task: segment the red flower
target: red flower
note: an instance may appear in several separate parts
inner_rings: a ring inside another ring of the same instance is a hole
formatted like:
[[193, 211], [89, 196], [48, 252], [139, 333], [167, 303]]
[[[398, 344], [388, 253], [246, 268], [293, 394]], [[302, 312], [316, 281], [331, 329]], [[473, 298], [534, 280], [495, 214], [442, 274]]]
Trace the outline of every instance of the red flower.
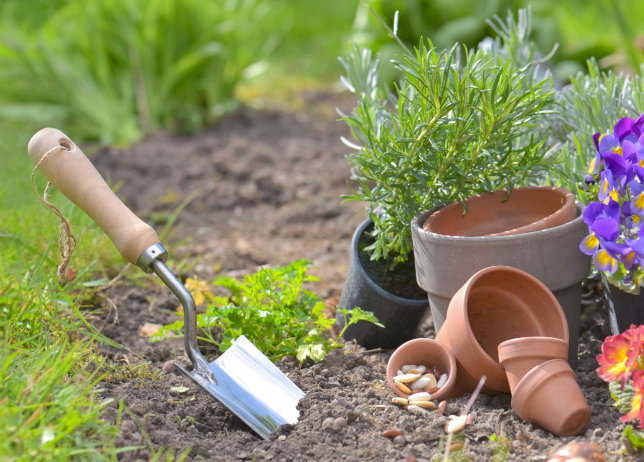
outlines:
[[634, 393], [631, 403], [631, 411], [621, 418], [622, 421], [627, 422], [637, 418], [641, 421], [639, 425], [640, 429], [644, 428], [644, 410], [643, 406], [644, 380], [644, 371], [639, 370], [634, 373], [632, 386]]
[[621, 335], [607, 337], [602, 347], [602, 354], [596, 358], [600, 366], [598, 369], [598, 374], [603, 381], [610, 382], [621, 381], [623, 389], [626, 383], [641, 366], [638, 360], [644, 346], [644, 326], [639, 326], [631, 325], [631, 327]]

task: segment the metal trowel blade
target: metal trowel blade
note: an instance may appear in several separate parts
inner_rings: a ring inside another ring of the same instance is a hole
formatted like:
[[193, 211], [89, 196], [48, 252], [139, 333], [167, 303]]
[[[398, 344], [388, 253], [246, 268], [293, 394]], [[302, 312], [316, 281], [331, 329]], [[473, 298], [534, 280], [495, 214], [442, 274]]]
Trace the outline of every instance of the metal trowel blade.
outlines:
[[215, 361], [209, 364], [217, 383], [212, 383], [200, 375], [189, 371], [178, 365], [179, 370], [195, 382], [223, 404], [266, 440], [277, 427], [284, 424], [295, 424], [300, 416], [296, 406], [304, 394], [298, 387], [244, 336], [240, 336], [226, 352]]

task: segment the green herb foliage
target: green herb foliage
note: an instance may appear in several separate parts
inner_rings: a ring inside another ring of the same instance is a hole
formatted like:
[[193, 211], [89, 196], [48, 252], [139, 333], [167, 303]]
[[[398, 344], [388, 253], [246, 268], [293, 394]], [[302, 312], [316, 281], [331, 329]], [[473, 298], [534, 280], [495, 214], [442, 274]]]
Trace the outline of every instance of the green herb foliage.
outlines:
[[343, 197], [345, 201], [357, 200], [368, 202], [370, 214], [375, 223], [376, 242], [369, 248], [373, 260], [382, 257], [406, 260], [412, 248], [410, 221], [423, 210], [461, 200], [478, 193], [528, 184], [557, 160], [550, 157], [544, 145], [546, 136], [533, 131], [554, 99], [549, 79], [537, 80], [528, 66], [516, 70], [511, 60], [504, 60], [497, 53], [487, 54], [485, 50], [470, 52], [457, 46], [448, 51], [440, 52], [429, 42], [421, 43], [414, 56], [403, 55], [395, 57], [395, 66], [405, 75], [394, 96], [378, 79], [378, 60], [356, 46], [344, 63], [347, 75], [343, 80], [349, 89], [360, 95], [361, 99], [353, 114], [344, 118], [351, 127], [354, 137], [364, 145], [359, 151], [348, 156], [359, 186]]
[[614, 405], [616, 407], [623, 413], [630, 413], [632, 400], [634, 393], [632, 386], [632, 381], [629, 381], [625, 386], [623, 390], [621, 388], [621, 382], [611, 382], [609, 385], [609, 389], [614, 400], [616, 401]]
[[[348, 320], [343, 330], [335, 341], [322, 336], [335, 322], [324, 315], [324, 302], [315, 294], [302, 288], [303, 283], [317, 281], [315, 277], [305, 274], [311, 263], [306, 260], [298, 260], [284, 267], [264, 268], [253, 274], [245, 276], [243, 283], [228, 276], [218, 277], [214, 284], [226, 287], [232, 294], [228, 297], [214, 297], [215, 303], [210, 305], [206, 313], [197, 315], [197, 326], [203, 335], [198, 339], [217, 345], [221, 351], [227, 350], [238, 337], [243, 335], [274, 362], [286, 355], [293, 355], [300, 361], [310, 358], [320, 362], [331, 349], [343, 346], [339, 341], [346, 327], [359, 321], [368, 321], [383, 327], [371, 313], [357, 308], [349, 310], [338, 308]], [[156, 341], [171, 337], [181, 336], [184, 322], [180, 320], [163, 328], [151, 339]], [[212, 330], [215, 326], [223, 329], [221, 342], [216, 341]]]

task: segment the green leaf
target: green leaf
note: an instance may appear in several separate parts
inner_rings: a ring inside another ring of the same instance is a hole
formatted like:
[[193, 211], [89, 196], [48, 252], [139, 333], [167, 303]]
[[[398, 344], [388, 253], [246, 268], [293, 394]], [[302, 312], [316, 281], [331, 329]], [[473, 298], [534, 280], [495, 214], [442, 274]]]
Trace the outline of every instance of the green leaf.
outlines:
[[171, 391], [175, 391], [181, 394], [185, 394], [186, 392], [190, 390], [191, 389], [182, 385], [181, 386], [175, 387], [171, 387], [170, 389]]
[[638, 450], [644, 448], [644, 432], [633, 429], [635, 428], [631, 425], [628, 425], [623, 432], [623, 436], [627, 437], [635, 450]]
[[632, 400], [634, 393], [632, 386], [632, 382], [629, 381], [625, 386], [624, 390], [621, 390], [621, 382], [611, 382], [609, 385], [609, 389], [613, 398], [616, 402], [614, 405], [622, 412], [626, 414], [626, 413], [630, 412]]

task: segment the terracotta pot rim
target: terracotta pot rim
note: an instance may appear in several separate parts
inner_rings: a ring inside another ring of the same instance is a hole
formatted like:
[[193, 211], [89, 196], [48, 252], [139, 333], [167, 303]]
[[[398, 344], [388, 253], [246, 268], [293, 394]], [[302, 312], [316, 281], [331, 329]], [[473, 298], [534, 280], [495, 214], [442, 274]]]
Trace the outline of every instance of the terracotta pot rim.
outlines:
[[352, 238], [351, 249], [352, 258], [356, 261], [356, 268], [360, 275], [371, 288], [373, 290], [381, 296], [396, 303], [403, 303], [413, 305], [413, 309], [420, 308], [426, 308], [428, 302], [426, 297], [419, 299], [408, 299], [393, 294], [387, 291], [374, 282], [364, 269], [364, 267], [359, 263], [358, 250], [358, 246], [359, 240], [365, 230], [373, 221], [369, 218], [367, 218], [358, 226]]
[[[519, 337], [502, 342], [498, 347], [499, 363], [503, 366], [504, 362], [514, 360], [520, 357], [526, 359], [544, 357], [551, 359], [562, 359], [550, 355], [551, 352], [541, 350], [538, 344], [545, 344], [555, 348], [561, 347], [566, 354], [566, 361], [568, 350], [569, 342], [560, 338], [552, 337]], [[523, 349], [533, 347], [531, 351], [517, 351], [511, 347], [523, 347]]]
[[[453, 242], [457, 242], [461, 245], [480, 245], [482, 241], [489, 242], [507, 243], [513, 241], [520, 241], [528, 239], [541, 239], [545, 236], [554, 238], [567, 233], [569, 228], [575, 227], [579, 222], [583, 221], [583, 214], [579, 214], [575, 219], [561, 225], [545, 229], [523, 233], [502, 235], [486, 236], [457, 236], [440, 234], [425, 230], [423, 227], [424, 222], [435, 212], [446, 206], [436, 206], [418, 213], [412, 220], [411, 226], [423, 239], [444, 241], [446, 243]], [[578, 210], [580, 202], [576, 200], [575, 204]]]
[[[541, 185], [543, 186], [526, 186], [514, 188], [512, 192], [529, 191], [543, 192], [541, 191], [553, 192], [560, 197], [565, 199], [559, 208], [551, 214], [545, 216], [534, 222], [519, 227], [480, 236], [470, 236], [473, 237], [490, 237], [520, 234], [525, 234], [529, 232], [533, 232], [532, 228], [534, 228], [536, 223], [543, 222], [551, 222], [558, 217], [564, 214], [569, 209], [575, 206], [575, 200], [574, 196], [569, 190], [559, 187]], [[507, 193], [507, 189], [501, 189], [482, 193], [466, 198], [466, 202], [472, 201], [472, 207], [474, 207], [474, 202], [478, 202], [487, 198], [485, 197], [499, 193]], [[462, 202], [458, 201], [447, 205], [440, 209], [446, 212], [450, 209], [459, 207]], [[426, 218], [422, 224], [424, 230], [424, 226], [431, 217], [431, 215]], [[429, 232], [433, 234], [438, 234], [430, 231]], [[450, 235], [454, 237], [459, 236]]]
[[[541, 364], [535, 367], [526, 374], [518, 383], [512, 396], [511, 406], [520, 417], [527, 402], [527, 398], [532, 394], [534, 389], [540, 386], [543, 381], [562, 374], [571, 375], [577, 380], [577, 376], [570, 366], [567, 361], [560, 359], [552, 359]], [[559, 366], [555, 372], [547, 376], [535, 380], [544, 368], [551, 366]]]
[[448, 395], [456, 382], [457, 372], [457, 368], [455, 356], [451, 350], [446, 346], [434, 339], [424, 338], [417, 338], [408, 341], [399, 346], [388, 360], [386, 374], [388, 384], [394, 393], [401, 397], [407, 397], [410, 395], [403, 392], [395, 386], [389, 376], [389, 366], [396, 353], [412, 344], [421, 343], [429, 345], [438, 346], [447, 356], [449, 363], [450, 371], [448, 374], [448, 379], [440, 391], [432, 395], [432, 399], [439, 399], [446, 395]]
[[[494, 370], [488, 375], [488, 379], [494, 377], [494, 375], [506, 378], [505, 370], [501, 364], [493, 359], [480, 345], [473, 332], [467, 313], [467, 302], [472, 288], [477, 281], [482, 277], [492, 272], [505, 272], [512, 273], [535, 283], [550, 300], [554, 305], [559, 306], [558, 302], [550, 290], [540, 281], [527, 273], [513, 267], [501, 266], [493, 266], [481, 270], [471, 277], [464, 286], [463, 297], [463, 309], [459, 311], [463, 327], [463, 332], [467, 338], [469, 344], [478, 345], [478, 354], [482, 355], [493, 366]], [[569, 334], [565, 315], [561, 309], [559, 309], [560, 323], [565, 326], [564, 333], [566, 343], [568, 343]], [[486, 384], [490, 387], [502, 392], [507, 392], [510, 386], [499, 389], [492, 384]]]

